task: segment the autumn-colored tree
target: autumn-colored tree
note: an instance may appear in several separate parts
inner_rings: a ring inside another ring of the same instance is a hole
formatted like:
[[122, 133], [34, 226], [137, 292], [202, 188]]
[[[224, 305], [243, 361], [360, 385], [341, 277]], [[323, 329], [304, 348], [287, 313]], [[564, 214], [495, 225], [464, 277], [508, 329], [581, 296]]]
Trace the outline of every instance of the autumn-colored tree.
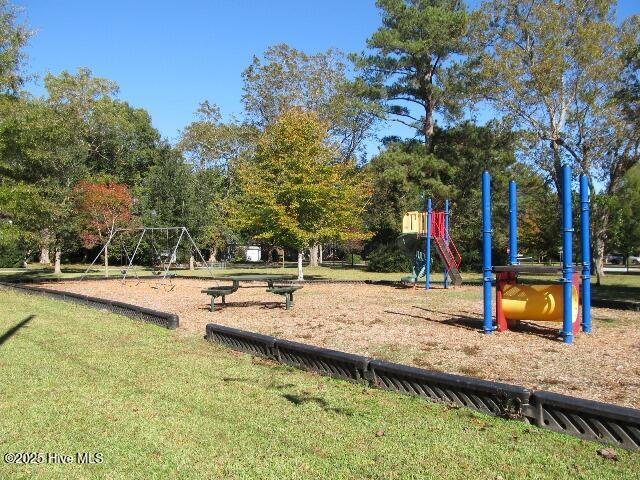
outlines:
[[259, 141], [255, 158], [248, 159], [240, 163], [236, 171], [240, 185], [240, 195], [228, 203], [230, 218], [241, 231], [254, 238], [263, 240], [272, 245], [285, 245], [298, 249], [298, 269], [299, 279], [303, 280], [302, 257], [304, 250], [322, 241], [335, 240], [345, 241], [350, 238], [367, 236], [358, 231], [362, 223], [362, 214], [369, 198], [369, 186], [353, 162], [336, 162], [337, 149], [328, 142], [328, 125], [321, 121], [316, 113], [298, 109], [291, 109], [283, 114], [275, 123], [266, 128]]
[[[83, 228], [80, 235], [84, 245], [89, 248], [106, 242], [118, 228], [122, 228], [130, 224], [133, 218], [131, 211], [133, 203], [132, 195], [126, 185], [114, 183], [90, 183], [82, 180], [75, 189], [77, 197], [77, 207], [83, 218]], [[104, 250], [105, 276], [108, 276], [108, 245]]]

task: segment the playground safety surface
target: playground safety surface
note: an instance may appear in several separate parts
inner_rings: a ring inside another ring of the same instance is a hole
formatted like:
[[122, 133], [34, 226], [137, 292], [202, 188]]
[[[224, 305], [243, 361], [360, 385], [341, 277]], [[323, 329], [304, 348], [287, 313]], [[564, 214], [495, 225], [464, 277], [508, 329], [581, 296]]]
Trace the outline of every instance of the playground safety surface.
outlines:
[[206, 323], [217, 323], [286, 339], [450, 373], [455, 373], [639, 408], [640, 404], [640, 312], [593, 308], [594, 335], [578, 334], [573, 345], [566, 345], [556, 339], [560, 324], [527, 323], [519, 330], [485, 336], [482, 332], [482, 287], [435, 288], [429, 291], [363, 284], [307, 284], [295, 294], [295, 307], [285, 311], [280, 297], [266, 292], [266, 284], [247, 284], [227, 298], [227, 305], [215, 312], [209, 312], [209, 297], [199, 291], [220, 283], [199, 279], [173, 279], [172, 284], [158, 287], [158, 280], [132, 281], [91, 281], [50, 283], [39, 286], [126, 302], [180, 315], [179, 333], [204, 335]]

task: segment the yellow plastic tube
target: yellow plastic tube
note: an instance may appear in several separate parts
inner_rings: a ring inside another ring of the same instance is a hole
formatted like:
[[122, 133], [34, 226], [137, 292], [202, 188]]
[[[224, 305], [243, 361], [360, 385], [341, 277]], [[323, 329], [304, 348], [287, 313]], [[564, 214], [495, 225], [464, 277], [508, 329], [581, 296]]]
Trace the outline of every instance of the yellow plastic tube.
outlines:
[[[503, 291], [502, 306], [504, 314], [507, 320], [523, 320], [540, 321], [563, 322], [563, 285], [529, 285], [517, 284], [515, 285], [506, 285]], [[578, 290], [574, 284], [572, 291], [572, 324], [576, 321], [579, 307]]]

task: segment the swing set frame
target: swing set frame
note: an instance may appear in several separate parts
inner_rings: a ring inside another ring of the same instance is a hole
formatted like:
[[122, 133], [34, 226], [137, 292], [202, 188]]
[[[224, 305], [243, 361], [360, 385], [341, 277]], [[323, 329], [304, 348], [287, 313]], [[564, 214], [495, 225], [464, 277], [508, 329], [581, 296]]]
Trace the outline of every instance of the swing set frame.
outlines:
[[[168, 262], [162, 267], [163, 272], [161, 280], [161, 285], [163, 285], [168, 276], [171, 265], [176, 257], [177, 251], [183, 238], [187, 238], [201, 260], [212, 278], [214, 274], [209, 265], [205, 260], [200, 250], [195, 243], [187, 228], [182, 225], [177, 227], [148, 227], [126, 228], [118, 228], [113, 231], [99, 252], [80, 278], [81, 281], [86, 277], [89, 271], [108, 247], [116, 235], [123, 232], [141, 232], [131, 257], [126, 254], [128, 263], [126, 268], [122, 274], [121, 281], [124, 283], [132, 267], [137, 279], [138, 277], [133, 263], [143, 239], [148, 231], [152, 234], [157, 231], [161, 231], [167, 233], [167, 238], [170, 231], [180, 232], [176, 244], [170, 252]], [[155, 247], [155, 243], [152, 238], [152, 246], [156, 254], [161, 258]]]

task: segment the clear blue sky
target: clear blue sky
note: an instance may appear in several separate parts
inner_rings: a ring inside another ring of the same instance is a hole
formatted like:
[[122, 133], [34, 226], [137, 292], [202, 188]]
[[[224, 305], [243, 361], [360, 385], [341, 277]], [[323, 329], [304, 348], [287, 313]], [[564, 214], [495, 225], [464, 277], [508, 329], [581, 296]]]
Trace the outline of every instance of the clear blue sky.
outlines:
[[[121, 86], [120, 98], [149, 111], [155, 125], [164, 136], [173, 141], [177, 138], [179, 131], [192, 121], [199, 102], [206, 99], [219, 105], [226, 116], [241, 113], [242, 72], [250, 63], [253, 55], [261, 55], [268, 46], [283, 42], [312, 54], [333, 47], [349, 52], [362, 50], [368, 37], [379, 27], [380, 19], [374, 0], [235, 0], [133, 1], [111, 0], [107, 2], [34, 0], [12, 0], [24, 9], [28, 22], [37, 32], [27, 49], [28, 71], [42, 76], [48, 72], [57, 74], [64, 70], [75, 70], [78, 66], [89, 67], [96, 75], [112, 79]], [[639, 0], [620, 0], [618, 9], [620, 19], [640, 11]], [[383, 134], [410, 134], [407, 129], [390, 125]], [[35, 85], [30, 88], [35, 93], [41, 93], [41, 86]], [[472, 0], [471, 6], [476, 6], [479, 0]]]

